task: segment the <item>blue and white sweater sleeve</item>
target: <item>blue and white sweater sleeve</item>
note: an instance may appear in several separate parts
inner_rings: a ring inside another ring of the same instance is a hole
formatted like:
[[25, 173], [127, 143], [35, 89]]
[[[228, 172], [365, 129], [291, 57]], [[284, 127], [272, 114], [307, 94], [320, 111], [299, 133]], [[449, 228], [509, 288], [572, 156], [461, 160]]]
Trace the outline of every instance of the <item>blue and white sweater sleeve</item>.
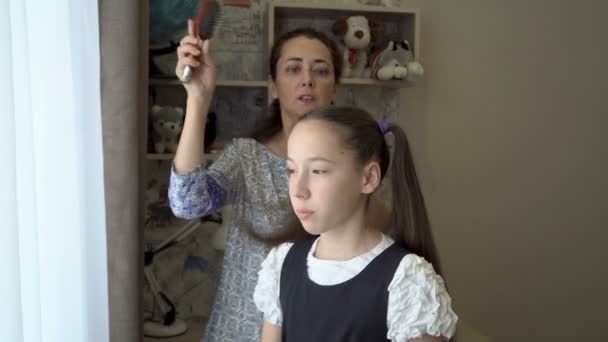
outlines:
[[185, 219], [195, 219], [209, 215], [217, 211], [230, 201], [230, 196], [233, 190], [238, 187], [238, 183], [242, 181], [242, 174], [238, 156], [238, 147], [235, 141], [226, 147], [220, 156], [207, 169], [204, 163], [190, 172], [181, 174], [175, 171], [172, 166], [168, 194], [170, 206], [175, 216]]

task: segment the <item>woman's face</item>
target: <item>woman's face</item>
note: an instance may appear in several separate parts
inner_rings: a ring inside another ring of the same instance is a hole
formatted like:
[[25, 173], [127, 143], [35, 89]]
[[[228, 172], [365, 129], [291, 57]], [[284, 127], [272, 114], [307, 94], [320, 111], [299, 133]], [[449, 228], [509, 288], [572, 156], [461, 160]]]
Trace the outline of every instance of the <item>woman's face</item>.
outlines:
[[276, 79], [271, 81], [271, 94], [279, 99], [283, 117], [293, 120], [310, 111], [320, 107], [329, 105], [335, 98], [336, 92], [336, 85], [332, 60], [330, 51], [320, 40], [304, 37], [295, 37], [286, 42], [283, 47], [276, 66]]

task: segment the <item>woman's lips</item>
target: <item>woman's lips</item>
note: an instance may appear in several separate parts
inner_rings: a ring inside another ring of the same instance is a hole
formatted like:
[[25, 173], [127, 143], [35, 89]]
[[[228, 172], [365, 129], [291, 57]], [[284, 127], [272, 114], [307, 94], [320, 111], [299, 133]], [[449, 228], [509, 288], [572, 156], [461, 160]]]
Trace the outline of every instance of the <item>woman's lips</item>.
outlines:
[[298, 99], [303, 102], [307, 104], [309, 104], [314, 103], [315, 99], [312, 95], [303, 95], [298, 98]]

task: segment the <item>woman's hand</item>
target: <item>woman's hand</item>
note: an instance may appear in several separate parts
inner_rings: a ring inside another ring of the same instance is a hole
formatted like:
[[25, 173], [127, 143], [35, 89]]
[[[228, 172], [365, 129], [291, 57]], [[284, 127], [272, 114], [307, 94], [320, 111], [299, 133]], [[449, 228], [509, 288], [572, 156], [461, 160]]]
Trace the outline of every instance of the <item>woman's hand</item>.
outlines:
[[181, 40], [177, 49], [178, 61], [176, 67], [176, 74], [179, 79], [183, 79], [184, 69], [188, 66], [191, 68], [192, 74], [189, 82], [184, 84], [189, 96], [202, 96], [210, 99], [215, 89], [217, 74], [217, 69], [210, 54], [210, 44], [209, 40], [201, 41], [194, 32], [194, 23], [190, 18], [188, 21], [188, 35]]

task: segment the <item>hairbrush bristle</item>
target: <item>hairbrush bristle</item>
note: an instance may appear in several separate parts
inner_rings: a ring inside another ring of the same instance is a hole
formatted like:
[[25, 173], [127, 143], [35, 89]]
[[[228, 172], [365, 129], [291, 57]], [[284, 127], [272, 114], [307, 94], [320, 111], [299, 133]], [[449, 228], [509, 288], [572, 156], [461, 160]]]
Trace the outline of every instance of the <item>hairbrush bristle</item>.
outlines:
[[209, 39], [213, 37], [219, 26], [221, 22], [222, 18], [222, 9], [218, 1], [212, 0], [202, 0], [199, 9], [195, 22], [195, 27], [196, 31], [201, 39]]
[[[211, 39], [217, 31], [222, 19], [222, 10], [220, 4], [214, 0], [201, 0], [198, 12], [194, 22], [194, 31], [200, 39], [204, 40]], [[191, 66], [185, 66], [181, 79], [183, 83], [189, 83], [192, 72]]]

